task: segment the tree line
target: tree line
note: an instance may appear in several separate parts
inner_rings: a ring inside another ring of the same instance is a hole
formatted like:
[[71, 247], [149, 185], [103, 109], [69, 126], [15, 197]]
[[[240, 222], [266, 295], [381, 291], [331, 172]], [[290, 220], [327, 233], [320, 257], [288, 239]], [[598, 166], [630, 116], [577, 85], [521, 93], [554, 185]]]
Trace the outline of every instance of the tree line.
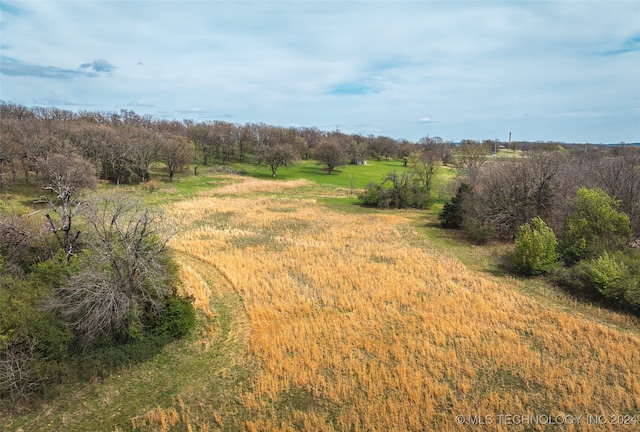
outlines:
[[484, 243], [492, 239], [515, 242], [515, 251], [509, 260], [513, 270], [526, 275], [547, 274], [550, 279], [577, 294], [640, 314], [640, 148], [631, 146], [601, 146], [595, 145], [530, 147], [519, 157], [497, 159], [492, 157], [490, 148], [480, 143], [467, 142], [460, 145], [454, 158], [460, 175], [454, 184], [455, 192], [444, 206], [439, 218], [443, 227], [461, 229], [476, 243]]
[[359, 164], [370, 158], [379, 159], [397, 157], [407, 158], [415, 143], [383, 136], [348, 134], [337, 131], [323, 131], [314, 127], [282, 127], [256, 123], [237, 124], [223, 121], [182, 121], [159, 119], [126, 110], [115, 112], [69, 111], [56, 108], [31, 108], [0, 101], [0, 188], [19, 179], [30, 182], [32, 173], [37, 173], [42, 163], [54, 155], [81, 158], [91, 163], [98, 177], [121, 185], [149, 181], [150, 165], [155, 162], [163, 162], [170, 180], [189, 163], [201, 163], [205, 166], [216, 164], [225, 165], [233, 161], [242, 162], [249, 160], [269, 166], [274, 177], [278, 168], [300, 159], [318, 159], [331, 174], [336, 167], [348, 163]]

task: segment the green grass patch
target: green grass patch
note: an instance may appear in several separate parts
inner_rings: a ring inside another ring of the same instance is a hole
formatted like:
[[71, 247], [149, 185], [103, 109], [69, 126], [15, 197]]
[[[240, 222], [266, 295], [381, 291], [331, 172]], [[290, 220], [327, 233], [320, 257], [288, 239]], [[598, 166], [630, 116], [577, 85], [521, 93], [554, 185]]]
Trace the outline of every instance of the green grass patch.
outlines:
[[[276, 179], [283, 180], [306, 179], [321, 184], [331, 185], [346, 188], [362, 189], [368, 181], [379, 182], [386, 173], [396, 170], [400, 172], [406, 169], [401, 159], [392, 159], [379, 161], [367, 161], [367, 165], [348, 165], [337, 167], [330, 176], [324, 167], [313, 160], [302, 160], [290, 165], [278, 168]], [[248, 164], [231, 164], [233, 168], [255, 178], [273, 179], [270, 167], [265, 165]]]

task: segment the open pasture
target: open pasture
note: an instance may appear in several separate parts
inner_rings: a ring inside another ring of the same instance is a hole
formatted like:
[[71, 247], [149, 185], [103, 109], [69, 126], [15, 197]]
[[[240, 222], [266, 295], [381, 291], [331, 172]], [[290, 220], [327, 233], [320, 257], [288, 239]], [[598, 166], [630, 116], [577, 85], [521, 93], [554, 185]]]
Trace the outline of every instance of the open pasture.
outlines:
[[[372, 210], [354, 206], [348, 188], [331, 188], [304, 179], [272, 181], [253, 177], [201, 177], [185, 199], [168, 184], [146, 194], [150, 202], [165, 207], [164, 222], [178, 231], [170, 242], [180, 266], [183, 292], [194, 296], [200, 315], [196, 333], [166, 346], [154, 358], [89, 382], [62, 384], [59, 395], [32, 412], [5, 417], [0, 424], [7, 431], [217, 431], [351, 431], [490, 430], [637, 431], [637, 424], [613, 425], [611, 416], [637, 415], [640, 404], [640, 326], [635, 318], [572, 301], [550, 290], [541, 293], [535, 282], [488, 274], [477, 265], [472, 268], [455, 257], [459, 249], [446, 250], [455, 242], [424, 222], [425, 212]], [[556, 416], [582, 420], [573, 424], [499, 424], [500, 415]], [[472, 260], [473, 251], [465, 251], [464, 262]], [[192, 185], [186, 181], [176, 189]], [[211, 180], [217, 187], [205, 187]]]
[[[250, 324], [249, 351], [258, 366], [253, 385], [242, 393], [241, 402], [246, 411], [246, 428], [256, 430], [457, 430], [456, 415], [495, 417], [500, 414], [558, 415], [635, 414], [640, 406], [640, 336], [630, 320], [627, 328], [593, 320], [571, 310], [533, 300], [509, 283], [469, 270], [456, 260], [437, 253], [426, 237], [410, 228], [414, 212], [355, 214], [326, 209], [308, 195], [295, 195], [284, 181], [277, 184], [284, 196], [255, 195], [256, 180], [246, 181], [246, 194], [242, 194], [243, 183], [235, 184], [227, 196], [222, 190], [175, 204], [170, 213], [187, 228], [171, 244], [182, 254], [196, 258], [219, 272], [241, 296]], [[563, 425], [564, 430], [598, 430], [619, 428], [613, 425], [590, 425], [583, 422], [579, 427]], [[548, 425], [530, 428], [526, 430], [548, 430]]]

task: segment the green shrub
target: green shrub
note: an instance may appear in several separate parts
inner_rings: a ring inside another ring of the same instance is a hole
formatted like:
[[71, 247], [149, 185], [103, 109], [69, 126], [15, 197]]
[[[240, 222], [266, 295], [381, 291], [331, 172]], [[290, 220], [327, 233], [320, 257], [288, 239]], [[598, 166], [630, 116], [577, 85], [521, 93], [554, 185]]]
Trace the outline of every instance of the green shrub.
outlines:
[[155, 335], [163, 335], [173, 337], [179, 337], [187, 334], [196, 326], [196, 312], [193, 306], [193, 298], [175, 295], [167, 298], [164, 312], [161, 316], [154, 330]]
[[619, 250], [625, 247], [631, 232], [629, 217], [625, 213], [617, 211], [618, 201], [608, 195], [600, 189], [592, 189], [582, 188], [578, 191], [573, 211], [569, 215], [564, 224], [560, 251], [563, 258], [568, 264], [574, 264], [583, 259], [593, 258], [601, 255], [604, 250]]
[[480, 245], [487, 243], [490, 239], [494, 237], [495, 233], [493, 228], [489, 226], [474, 218], [470, 218], [463, 221], [462, 227], [465, 231], [470, 241], [475, 244]]
[[515, 243], [514, 266], [520, 272], [527, 275], [534, 275], [546, 273], [556, 264], [558, 256], [557, 251], [557, 241], [554, 233], [540, 217], [534, 217], [530, 224], [525, 224], [520, 227], [516, 236]]
[[370, 206], [377, 206], [380, 199], [380, 193], [382, 189], [382, 186], [374, 182], [368, 182], [365, 186], [365, 191], [358, 195], [358, 199], [365, 205]]
[[615, 252], [604, 252], [598, 257], [582, 261], [571, 267], [556, 267], [551, 273], [552, 279], [559, 284], [582, 296], [592, 299], [606, 302], [610, 305], [628, 310], [640, 314], [640, 252], [627, 247], [627, 249]]
[[627, 268], [624, 263], [616, 259], [605, 250], [604, 253], [598, 257], [587, 261], [584, 264], [585, 271], [588, 276], [591, 283], [606, 299], [619, 301], [623, 298], [626, 290], [624, 280], [627, 275]]
[[640, 312], [640, 253], [630, 249], [611, 253], [606, 251], [599, 257], [581, 263], [593, 287], [607, 300], [611, 303], [622, 307]]
[[395, 170], [386, 174], [383, 178], [381, 184], [370, 182], [365, 185], [365, 191], [358, 196], [359, 200], [365, 205], [372, 206], [376, 206], [380, 208], [394, 208], [398, 209], [411, 207], [421, 209], [429, 207], [433, 200], [428, 189], [420, 185], [418, 181], [407, 172], [398, 174]]
[[73, 335], [66, 325], [55, 316], [42, 308], [42, 304], [46, 301], [50, 288], [35, 281], [14, 277], [6, 273], [0, 266], [0, 398], [9, 398], [13, 400], [24, 399], [33, 393], [40, 393], [46, 389], [48, 385], [59, 380], [62, 375], [68, 371], [67, 362], [73, 339]]

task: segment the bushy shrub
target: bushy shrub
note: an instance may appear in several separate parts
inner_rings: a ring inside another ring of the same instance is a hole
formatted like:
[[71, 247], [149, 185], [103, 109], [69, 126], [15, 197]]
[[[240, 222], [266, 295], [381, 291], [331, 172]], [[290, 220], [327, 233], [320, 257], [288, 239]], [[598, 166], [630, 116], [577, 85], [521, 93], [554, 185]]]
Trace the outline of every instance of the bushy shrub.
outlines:
[[382, 186], [374, 182], [368, 182], [365, 186], [365, 191], [358, 195], [358, 199], [365, 205], [370, 206], [378, 206], [380, 199], [380, 194], [382, 190]]
[[617, 210], [618, 202], [600, 189], [592, 189], [582, 188], [578, 191], [573, 210], [565, 220], [560, 247], [560, 251], [563, 258], [568, 264], [573, 264], [583, 259], [593, 258], [601, 255], [606, 250], [619, 250], [625, 247], [631, 232], [629, 217], [624, 213]]
[[383, 178], [381, 184], [370, 182], [365, 185], [365, 191], [358, 196], [359, 200], [365, 205], [374, 206], [381, 208], [394, 208], [398, 209], [407, 208], [417, 208], [421, 209], [429, 207], [432, 202], [431, 194], [428, 189], [420, 185], [416, 178], [412, 176], [409, 172], [405, 172], [398, 174], [395, 170], [386, 174]]
[[159, 318], [157, 325], [154, 329], [154, 333], [158, 335], [163, 335], [173, 337], [179, 337], [187, 334], [196, 326], [196, 312], [193, 303], [193, 297], [185, 297], [175, 294], [166, 300], [165, 310]]
[[34, 393], [40, 393], [51, 383], [56, 381], [66, 372], [66, 365], [74, 335], [61, 320], [41, 307], [50, 291], [49, 287], [40, 283], [38, 277], [27, 280], [12, 276], [5, 271], [0, 259], [0, 399], [7, 398], [14, 400], [24, 399]]
[[517, 270], [522, 273], [528, 275], [535, 275], [548, 272], [556, 263], [558, 258], [557, 249], [557, 241], [554, 233], [540, 217], [534, 217], [530, 224], [525, 224], [521, 226], [516, 236], [515, 242], [514, 265]]
[[640, 314], [640, 251], [629, 248], [615, 252], [603, 252], [599, 257], [583, 260], [571, 267], [553, 268], [552, 278], [555, 282], [582, 296], [596, 300], [604, 301], [610, 305], [628, 310]]
[[606, 298], [610, 300], [618, 301], [622, 299], [626, 290], [625, 281], [628, 270], [624, 262], [616, 259], [605, 250], [599, 257], [583, 262], [584, 269], [592, 285]]

